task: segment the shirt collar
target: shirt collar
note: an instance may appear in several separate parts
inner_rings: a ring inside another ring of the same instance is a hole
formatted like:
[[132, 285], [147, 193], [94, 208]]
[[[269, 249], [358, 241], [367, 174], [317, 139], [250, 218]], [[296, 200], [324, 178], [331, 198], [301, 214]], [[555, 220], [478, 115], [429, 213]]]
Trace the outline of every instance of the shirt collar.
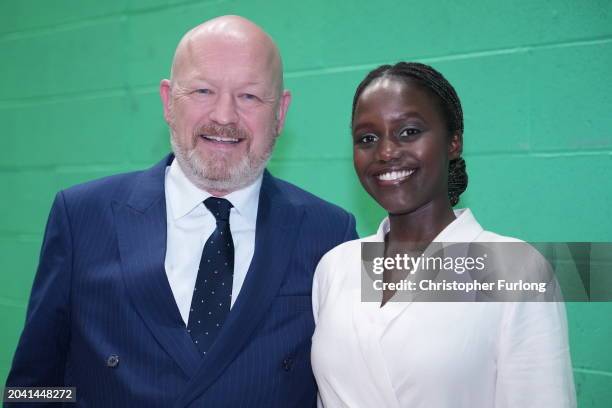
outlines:
[[[435, 237], [433, 241], [436, 242], [462, 242], [471, 241], [483, 231], [483, 229], [473, 215], [469, 208], [453, 210], [456, 218]], [[377, 241], [384, 241], [384, 237], [390, 231], [390, 224], [387, 216], [381, 223], [375, 236]]]
[[246, 219], [255, 226], [256, 221], [259, 201], [259, 197], [263, 178], [263, 173], [252, 183], [248, 186], [236, 191], [230, 193], [223, 197], [231, 202], [238, 214]]
[[[212, 195], [206, 191], [195, 186], [186, 176], [178, 163], [178, 160], [174, 159], [169, 167], [166, 180], [166, 191], [173, 219], [177, 220], [187, 215]], [[230, 193], [223, 197], [231, 202], [237, 213], [254, 224], [256, 223], [257, 212], [260, 192], [263, 177], [263, 173], [252, 183], [248, 186], [236, 191]]]

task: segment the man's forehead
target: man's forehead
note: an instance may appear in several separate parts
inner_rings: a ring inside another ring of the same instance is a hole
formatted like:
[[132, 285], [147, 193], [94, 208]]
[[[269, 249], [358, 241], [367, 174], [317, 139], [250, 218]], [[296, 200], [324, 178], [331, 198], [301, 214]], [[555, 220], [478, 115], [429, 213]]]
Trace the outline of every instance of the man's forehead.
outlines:
[[271, 38], [260, 28], [248, 20], [235, 16], [224, 16], [204, 23], [188, 32], [181, 40], [177, 48], [173, 62], [171, 76], [172, 80], [180, 82], [193, 81], [199, 79], [207, 81], [230, 81], [232, 86], [239, 85], [252, 85], [261, 84], [282, 90], [282, 64], [278, 49]]
[[256, 82], [261, 82], [279, 75], [279, 68], [273, 53], [268, 49], [256, 46], [240, 41], [222, 41], [196, 41], [186, 44], [181, 55], [177, 56], [174, 74], [180, 76], [189, 76], [195, 78], [209, 79], [210, 76], [229, 76], [244, 77], [245, 81]]
[[232, 78], [237, 81], [247, 84], [254, 84], [266, 82], [277, 76], [277, 72], [272, 65], [270, 60], [254, 56], [250, 53], [231, 52], [231, 50], [227, 50], [222, 52], [195, 52], [190, 54], [185, 58], [179, 71], [178, 76], [186, 77], [191, 79], [210, 80], [226, 78]]
[[185, 54], [191, 62], [197, 61], [199, 62], [210, 61], [211, 65], [217, 62], [228, 62], [225, 60], [232, 60], [241, 61], [259, 64], [270, 64], [273, 60], [273, 55], [269, 49], [251, 41], [236, 40], [229, 38], [206, 38], [199, 41], [189, 41], [186, 45], [185, 50]]

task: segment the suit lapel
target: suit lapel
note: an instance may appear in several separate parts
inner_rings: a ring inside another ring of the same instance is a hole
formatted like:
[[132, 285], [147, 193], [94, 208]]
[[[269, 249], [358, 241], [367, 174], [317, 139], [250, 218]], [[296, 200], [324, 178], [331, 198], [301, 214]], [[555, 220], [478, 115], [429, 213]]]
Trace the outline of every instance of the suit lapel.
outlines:
[[164, 266], [166, 250], [166, 212], [164, 186], [166, 165], [172, 160], [170, 156], [151, 169], [141, 173], [132, 193], [126, 203], [113, 203], [119, 251], [124, 282], [132, 302], [137, 311], [159, 343], [189, 377], [195, 373], [201, 361], [194, 344], [185, 328], [168, 281]]
[[277, 294], [283, 280], [287, 266], [296, 243], [303, 212], [295, 207], [280, 191], [274, 178], [265, 171], [260, 194], [257, 220], [254, 256], [239, 295], [216, 341], [204, 360], [202, 365], [176, 406], [186, 406], [204, 392], [221, 374], [247, 343]]

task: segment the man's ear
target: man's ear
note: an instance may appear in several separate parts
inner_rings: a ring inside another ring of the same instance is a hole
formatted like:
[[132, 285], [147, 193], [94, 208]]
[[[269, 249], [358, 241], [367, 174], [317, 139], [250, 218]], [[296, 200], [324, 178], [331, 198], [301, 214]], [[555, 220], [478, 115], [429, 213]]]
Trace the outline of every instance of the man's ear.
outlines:
[[162, 100], [164, 117], [167, 123], [170, 124], [171, 114], [170, 115], [171, 93], [171, 82], [167, 79], [162, 79], [160, 83], [159, 89], [161, 100]]
[[279, 136], [284, 127], [287, 112], [292, 98], [290, 90], [284, 90], [281, 96], [278, 104], [277, 119], [276, 132], [277, 130], [277, 136]]
[[458, 158], [461, 156], [463, 148], [463, 140], [462, 133], [457, 132], [452, 135], [449, 145], [448, 156], [450, 161]]

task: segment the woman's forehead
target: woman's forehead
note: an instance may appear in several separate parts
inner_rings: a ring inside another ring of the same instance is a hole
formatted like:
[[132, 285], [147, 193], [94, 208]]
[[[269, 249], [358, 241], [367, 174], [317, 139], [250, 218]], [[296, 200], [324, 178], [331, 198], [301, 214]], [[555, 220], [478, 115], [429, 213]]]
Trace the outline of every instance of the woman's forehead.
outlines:
[[438, 97], [422, 83], [416, 79], [393, 76], [385, 76], [374, 80], [364, 89], [357, 102], [356, 108], [356, 112], [366, 107], [385, 105], [384, 106], [400, 104], [407, 105], [430, 105], [434, 106], [438, 105]]

